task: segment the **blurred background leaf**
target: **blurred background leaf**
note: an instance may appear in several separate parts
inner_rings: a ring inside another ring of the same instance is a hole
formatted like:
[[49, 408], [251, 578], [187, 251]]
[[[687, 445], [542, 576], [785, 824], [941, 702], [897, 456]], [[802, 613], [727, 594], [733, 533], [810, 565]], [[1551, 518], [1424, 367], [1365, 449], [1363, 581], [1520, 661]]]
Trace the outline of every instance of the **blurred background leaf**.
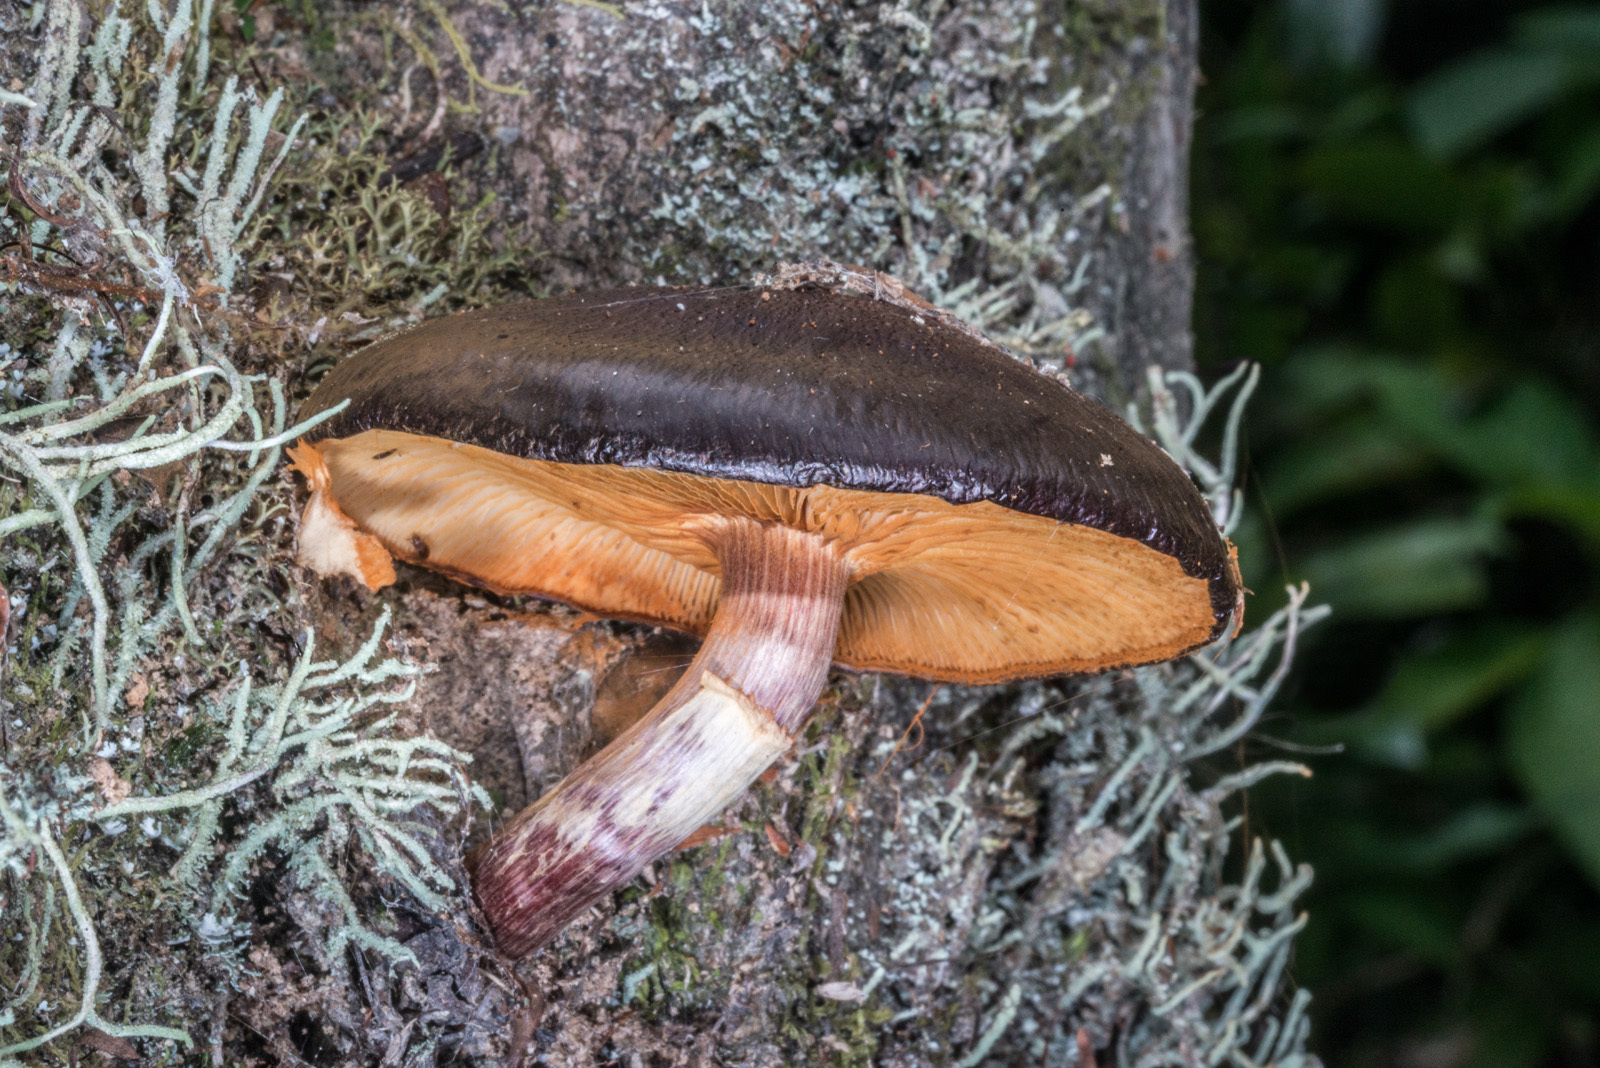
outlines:
[[1551, 48], [1529, 50], [1511, 49], [1481, 50], [1426, 77], [1411, 93], [1406, 110], [1420, 146], [1432, 155], [1450, 155], [1478, 145], [1547, 108], [1570, 84], [1574, 70], [1565, 52]]
[[1479, 607], [1487, 599], [1489, 586], [1482, 559], [1501, 542], [1501, 530], [1492, 520], [1439, 517], [1411, 521], [1349, 536], [1307, 555], [1298, 571], [1346, 620], [1373, 617], [1403, 617]]
[[1586, 614], [1564, 625], [1553, 639], [1541, 669], [1511, 707], [1507, 742], [1516, 776], [1594, 882], [1600, 883], [1600, 734], [1600, 618]]
[[[1287, 713], [1258, 745], [1343, 746], [1339, 755], [1316, 756], [1310, 782], [1262, 784], [1250, 796], [1251, 831], [1283, 836], [1318, 869], [1296, 976], [1316, 994], [1317, 1045], [1331, 1067], [1600, 1066], [1600, 323], [1600, 5], [1478, 0], [1202, 0], [1204, 72], [1194, 163], [1194, 225], [1200, 264], [1195, 323], [1202, 362], [1218, 374], [1242, 358], [1267, 365], [1248, 431], [1252, 508], [1237, 538], [1247, 586], [1267, 592], [1304, 577], [1336, 611], [1307, 641]], [[1251, 611], [1276, 607], [1262, 592]]]

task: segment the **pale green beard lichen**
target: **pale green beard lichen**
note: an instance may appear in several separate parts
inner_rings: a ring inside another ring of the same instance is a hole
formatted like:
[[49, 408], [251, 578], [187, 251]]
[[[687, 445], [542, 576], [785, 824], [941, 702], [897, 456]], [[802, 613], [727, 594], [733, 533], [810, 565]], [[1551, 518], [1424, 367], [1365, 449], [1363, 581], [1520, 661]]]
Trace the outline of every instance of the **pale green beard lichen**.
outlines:
[[[4, 676], [4, 752], [0, 756], [0, 909], [8, 919], [0, 946], [0, 1054], [23, 1054], [85, 1025], [107, 1035], [195, 1042], [183, 1024], [202, 1015], [185, 986], [186, 962], [215, 977], [248, 975], [233, 898], [248, 891], [253, 869], [269, 852], [295, 881], [336, 906], [321, 953], [340, 970], [348, 942], [399, 962], [415, 958], [358, 911], [346, 886], [353, 863], [431, 911], [462, 894], [458, 873], [436, 859], [439, 825], [482, 796], [461, 771], [467, 758], [431, 738], [406, 737], [381, 706], [406, 701], [416, 668], [381, 653], [387, 616], [348, 661], [317, 661], [284, 576], [290, 528], [279, 453], [306, 425], [290, 426], [282, 380], [240, 370], [242, 317], [232, 310], [262, 205], [306, 120], [281, 121], [282, 89], [260, 99], [230, 75], [218, 91], [208, 83], [210, 5], [179, 4], [126, 18], [111, 6], [82, 48], [85, 14], [72, 0], [57, 0], [45, 9], [44, 49], [29, 91], [0, 97], [0, 122], [19, 151], [5, 162], [14, 190], [0, 224], [11, 242], [12, 281], [0, 289], [6, 391], [0, 402], [0, 535], [11, 620]], [[55, 337], [37, 334], [55, 306], [65, 311]]]

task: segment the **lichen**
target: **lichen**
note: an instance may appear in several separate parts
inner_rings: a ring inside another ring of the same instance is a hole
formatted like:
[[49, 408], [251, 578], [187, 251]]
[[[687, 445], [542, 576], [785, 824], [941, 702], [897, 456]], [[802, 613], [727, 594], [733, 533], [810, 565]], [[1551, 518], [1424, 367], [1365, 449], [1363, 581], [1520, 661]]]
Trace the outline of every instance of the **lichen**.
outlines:
[[378, 897], [425, 914], [461, 906], [463, 882], [447, 824], [487, 799], [465, 775], [468, 758], [382, 710], [407, 701], [417, 668], [383, 653], [386, 617], [340, 659], [321, 660], [287, 551], [292, 531], [280, 449], [310, 425], [292, 423], [285, 371], [259, 337], [268, 321], [245, 288], [271, 227], [281, 242], [298, 209], [285, 196], [367, 193], [371, 228], [339, 216], [345, 255], [392, 300], [429, 283], [477, 293], [495, 263], [473, 212], [454, 230], [419, 209], [411, 219], [458, 255], [417, 271], [418, 252], [376, 225], [413, 205], [349, 159], [282, 183], [281, 171], [302, 164], [310, 118], [286, 116], [286, 91], [242, 88], [238, 76], [214, 77], [209, 4], [88, 15], [71, 0], [46, 5], [29, 87], [0, 99], [0, 124], [10, 145], [0, 223], [10, 240], [0, 301], [6, 388], [0, 394], [0, 518], [7, 618], [0, 646], [4, 731], [0, 741], [0, 898], [5, 916], [27, 918], [0, 941], [0, 972], [12, 977], [0, 1015], [0, 1057], [75, 1044], [86, 1027], [106, 1041], [145, 1039], [147, 1059], [172, 1062], [207, 1037], [196, 1028], [211, 1015], [213, 1055], [224, 1042], [214, 990], [240, 990], [258, 973], [266, 913], [250, 899], [269, 859], [300, 900], [326, 901], [332, 914], [301, 909], [299, 945], [333, 972], [348, 972], [348, 960], [418, 964]]
[[[1077, 1063], [1080, 1037], [1112, 1063], [1309, 1066], [1305, 992], [1287, 993], [1286, 964], [1304, 918], [1293, 905], [1311, 877], [1274, 843], [1253, 842], [1230, 870], [1242, 825], [1224, 810], [1237, 793], [1269, 774], [1307, 774], [1298, 764], [1272, 761], [1229, 771], [1212, 763], [1255, 726], [1284, 679], [1300, 632], [1326, 612], [1306, 607], [1303, 588], [1272, 618], [1183, 662], [1074, 683], [1064, 680], [971, 690], [889, 680], [840, 680], [813, 721], [802, 752], [732, 814], [746, 831], [673, 863], [655, 887], [629, 892], [599, 934], [575, 932], [559, 954], [578, 953], [613, 977], [613, 1003], [669, 1029], [721, 1021], [724, 1055], [743, 1064]], [[1212, 391], [1190, 396], [1191, 376], [1156, 376], [1148, 421], [1165, 448], [1195, 472], [1224, 527], [1236, 519], [1232, 459], [1209, 461], [1193, 452], [1199, 420], [1224, 413], [1222, 441], [1232, 448], [1255, 371], [1246, 367]], [[560, 973], [538, 966], [537, 982], [564, 989]], [[555, 1034], [545, 1052], [557, 1061], [566, 1047]]]
[[[607, 272], [631, 280], [723, 283], [784, 262], [830, 258], [882, 269], [1005, 342], [1059, 368], [1103, 335], [1087, 309], [1096, 258], [1093, 236], [1110, 224], [1120, 150], [1083, 152], [1100, 132], [1094, 120], [1120, 99], [1119, 70], [1079, 47], [1031, 0], [998, 0], [920, 10], [905, 4], [860, 8], [787, 2], [755, 5], [632, 4], [621, 23], [580, 12], [559, 12], [560, 46], [490, 29], [481, 10], [474, 21], [492, 51], [485, 68], [529, 86], [532, 97], [486, 102], [488, 119], [513, 136], [504, 183], [534, 202], [559, 200], [566, 227], [530, 220], [544, 241], [571, 225], [582, 226], [590, 243], [617, 248]], [[546, 126], [579, 128], [596, 113], [607, 116], [603, 135], [556, 160], [539, 132]], [[1118, 21], [1109, 11], [1084, 33], [1098, 36]], [[628, 151], [625, 186], [614, 177], [622, 150]]]

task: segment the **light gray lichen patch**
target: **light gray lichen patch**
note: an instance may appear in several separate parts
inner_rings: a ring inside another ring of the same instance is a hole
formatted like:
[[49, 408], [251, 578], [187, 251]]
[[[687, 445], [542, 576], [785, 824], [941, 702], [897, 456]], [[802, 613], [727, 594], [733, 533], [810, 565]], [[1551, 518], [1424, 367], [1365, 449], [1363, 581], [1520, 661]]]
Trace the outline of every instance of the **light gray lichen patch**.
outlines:
[[527, 213], [523, 224], [552, 247], [563, 247], [562, 233], [581, 233], [590, 258], [574, 270], [591, 282], [629, 280], [712, 283], [739, 280], [783, 262], [826, 258], [888, 271], [923, 296], [1056, 367], [1097, 335], [1081, 298], [1094, 273], [1089, 236], [1107, 224], [1114, 167], [1061, 166], [1062, 150], [1092, 126], [1118, 92], [1112, 73], [1080, 60], [1044, 24], [1050, 18], [1031, 0], [990, 0], [915, 11], [903, 5], [818, 5], [780, 0], [751, 5], [632, 3], [621, 22], [591, 11], [557, 7], [542, 12], [536, 32], [522, 34], [507, 16], [482, 11], [473, 19], [495, 77], [527, 86], [528, 97], [499, 97], [485, 105], [497, 124], [525, 134], [505, 159]]

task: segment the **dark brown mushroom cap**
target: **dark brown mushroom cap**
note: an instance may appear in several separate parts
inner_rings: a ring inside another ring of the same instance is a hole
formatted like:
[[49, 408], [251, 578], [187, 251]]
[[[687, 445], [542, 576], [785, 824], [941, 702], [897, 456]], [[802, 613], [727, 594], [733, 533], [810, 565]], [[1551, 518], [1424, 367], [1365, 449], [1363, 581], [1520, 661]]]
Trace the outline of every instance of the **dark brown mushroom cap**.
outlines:
[[1183, 574], [1203, 584], [1211, 625], [1183, 639], [1185, 648], [1220, 634], [1240, 595], [1229, 553], [1196, 486], [1164, 452], [1105, 408], [930, 313], [825, 289], [634, 289], [578, 294], [463, 313], [382, 340], [332, 370], [300, 413], [303, 419], [349, 398], [350, 406], [309, 433], [310, 443], [382, 429], [466, 444], [506, 456], [564, 465], [610, 465], [793, 489], [821, 486], [864, 493], [921, 495], [959, 507], [989, 503], [1009, 511], [1129, 539], [1175, 562]]

